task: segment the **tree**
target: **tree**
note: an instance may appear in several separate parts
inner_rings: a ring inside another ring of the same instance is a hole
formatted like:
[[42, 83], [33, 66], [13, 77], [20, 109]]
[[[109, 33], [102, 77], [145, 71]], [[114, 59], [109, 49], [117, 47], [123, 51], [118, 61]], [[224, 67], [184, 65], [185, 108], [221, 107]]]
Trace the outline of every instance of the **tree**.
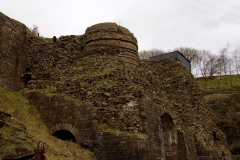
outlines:
[[198, 63], [197, 62], [198, 66], [198, 67], [201, 73], [202, 77], [207, 77], [208, 73], [207, 75], [207, 64], [209, 60], [210, 52], [205, 50], [201, 50], [199, 53], [198, 60], [197, 59]]
[[[173, 50], [169, 50], [168, 52], [176, 51], [176, 50], [180, 52], [189, 60], [190, 60], [191, 64], [191, 71], [195, 70], [196, 68], [196, 72], [197, 74], [198, 65], [199, 59], [198, 54], [199, 56], [199, 50], [193, 48], [187, 47], [178, 47], [180, 48], [176, 48]], [[151, 50], [144, 50], [139, 52], [139, 58], [142, 59], [148, 59], [153, 56], [158, 55], [165, 54], [165, 51], [157, 49], [153, 49]]]
[[189, 61], [190, 59], [191, 65], [191, 72], [192, 70], [192, 73], [195, 68], [197, 73], [197, 65], [199, 64], [197, 64], [199, 60], [199, 50], [193, 48], [187, 47], [179, 47], [174, 49], [176, 52], [176, 50], [183, 54]]
[[218, 67], [219, 65], [217, 56], [210, 53], [210, 51], [204, 50], [200, 50], [198, 54], [197, 65], [201, 73], [202, 77], [206, 77], [208, 76], [210, 77], [218, 73], [218, 69], [220, 67]]
[[37, 25], [33, 25], [33, 28], [30, 28], [31, 31], [34, 35], [39, 37], [40, 32], [39, 31], [39, 27]]
[[213, 55], [208, 51], [207, 50], [206, 61], [205, 66], [207, 74], [207, 76], [211, 77], [212, 76], [217, 73], [217, 64], [218, 66], [217, 60], [217, 56]]
[[210, 76], [210, 77], [216, 74], [217, 72], [217, 67], [218, 65], [217, 60], [217, 56], [210, 54], [208, 56], [208, 60], [206, 64], [207, 72], [208, 76]]
[[239, 47], [232, 52], [232, 53], [234, 65], [235, 70], [237, 74], [239, 74], [240, 64], [239, 65], [240, 61], [240, 47]]
[[232, 58], [230, 57], [228, 57], [227, 60], [227, 70], [229, 73], [229, 75], [232, 75], [233, 73], [233, 64], [234, 62]]
[[228, 57], [227, 56], [228, 51], [229, 49], [229, 45], [231, 44], [227, 44], [226, 47], [225, 47], [220, 50], [220, 55], [218, 59], [219, 66], [219, 70], [220, 78], [223, 73], [226, 75], [228, 70], [229, 70], [228, 66], [229, 66], [230, 61]]
[[158, 49], [153, 49], [151, 50], [144, 50], [139, 52], [139, 58], [142, 59], [148, 59], [153, 56], [163, 54], [165, 53], [165, 51]]

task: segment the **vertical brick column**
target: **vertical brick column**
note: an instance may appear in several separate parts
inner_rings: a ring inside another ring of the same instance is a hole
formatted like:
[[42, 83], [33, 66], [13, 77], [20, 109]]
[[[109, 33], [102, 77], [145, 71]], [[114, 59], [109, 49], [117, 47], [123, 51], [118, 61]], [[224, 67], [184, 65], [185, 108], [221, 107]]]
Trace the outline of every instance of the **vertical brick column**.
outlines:
[[0, 67], [0, 86], [11, 90], [16, 90], [20, 89], [24, 86], [23, 85], [20, 79], [22, 74], [25, 70], [27, 62], [28, 50], [27, 42], [26, 27], [25, 25], [8, 17], [1, 13], [0, 14]]

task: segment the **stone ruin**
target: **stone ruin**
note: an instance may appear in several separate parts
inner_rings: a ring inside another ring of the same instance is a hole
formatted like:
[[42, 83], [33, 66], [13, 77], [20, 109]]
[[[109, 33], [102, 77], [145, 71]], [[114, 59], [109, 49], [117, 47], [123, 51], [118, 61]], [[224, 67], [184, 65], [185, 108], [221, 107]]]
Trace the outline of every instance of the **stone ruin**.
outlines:
[[[93, 152], [97, 159], [115, 160], [195, 160], [202, 157], [210, 157], [214, 159], [231, 159], [232, 155], [227, 147], [225, 135], [211, 119], [213, 115], [205, 103], [202, 95], [192, 75], [182, 64], [170, 59], [146, 61], [139, 60], [137, 41], [133, 34], [127, 29], [114, 23], [100, 23], [87, 28], [84, 35], [61, 36], [53, 42], [45, 38], [32, 36], [25, 25], [14, 20], [0, 13], [0, 53], [0, 86], [12, 90], [22, 90], [23, 95], [37, 108], [49, 130], [51, 134], [61, 139], [72, 141]], [[31, 77], [25, 85], [21, 78], [26, 69], [31, 73]]]
[[108, 55], [117, 56], [119, 60], [123, 62], [138, 66], [139, 64], [139, 59], [137, 49], [138, 51], [137, 41], [133, 34], [127, 29], [114, 23], [100, 23], [87, 28], [85, 34], [84, 40], [83, 41], [84, 53], [88, 55], [92, 54], [97, 55]]

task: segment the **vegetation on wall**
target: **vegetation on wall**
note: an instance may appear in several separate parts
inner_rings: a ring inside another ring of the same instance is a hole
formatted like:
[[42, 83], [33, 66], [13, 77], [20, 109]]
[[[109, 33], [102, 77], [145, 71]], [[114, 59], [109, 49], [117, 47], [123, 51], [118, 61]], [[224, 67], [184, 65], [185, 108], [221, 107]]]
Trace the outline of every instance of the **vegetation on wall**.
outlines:
[[15, 148], [23, 147], [27, 148], [32, 152], [37, 146], [38, 141], [42, 141], [47, 142], [48, 147], [45, 154], [47, 158], [52, 160], [56, 159], [60, 160], [65, 159], [72, 160], [79, 159], [86, 160], [90, 160], [94, 158], [92, 152], [82, 150], [79, 145], [69, 142], [60, 140], [50, 135], [47, 128], [41, 119], [39, 114], [35, 106], [30, 105], [28, 101], [18, 92], [11, 92], [4, 89], [0, 88], [0, 111], [7, 113], [11, 115], [11, 117], [4, 117], [4, 126], [0, 130], [0, 159], [7, 154], [11, 154], [15, 153]]

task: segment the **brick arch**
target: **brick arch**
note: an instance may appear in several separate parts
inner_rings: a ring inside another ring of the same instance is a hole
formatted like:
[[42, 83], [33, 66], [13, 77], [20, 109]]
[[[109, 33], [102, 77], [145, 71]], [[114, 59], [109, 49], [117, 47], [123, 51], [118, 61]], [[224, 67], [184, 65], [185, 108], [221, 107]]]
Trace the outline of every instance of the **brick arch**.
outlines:
[[50, 129], [51, 134], [52, 134], [57, 131], [60, 130], [66, 130], [72, 133], [76, 139], [76, 143], [78, 142], [77, 138], [79, 134], [79, 133], [78, 129], [71, 124], [69, 123], [60, 123], [56, 125]]
[[161, 117], [161, 121], [163, 129], [164, 135], [165, 137], [164, 138], [166, 145], [174, 145], [172, 144], [176, 145], [177, 141], [177, 137], [176, 126], [174, 123], [171, 115], [165, 112], [166, 113], [163, 113]]
[[[183, 132], [179, 130], [179, 129], [175, 123], [174, 120], [173, 114], [170, 113], [172, 112], [163, 112], [161, 115], [161, 123], [163, 135], [164, 149], [165, 154], [164, 156], [166, 160], [178, 159], [180, 160], [185, 159], [182, 157], [187, 157], [187, 152], [185, 140], [185, 136]], [[179, 158], [180, 157], [182, 158]]]

